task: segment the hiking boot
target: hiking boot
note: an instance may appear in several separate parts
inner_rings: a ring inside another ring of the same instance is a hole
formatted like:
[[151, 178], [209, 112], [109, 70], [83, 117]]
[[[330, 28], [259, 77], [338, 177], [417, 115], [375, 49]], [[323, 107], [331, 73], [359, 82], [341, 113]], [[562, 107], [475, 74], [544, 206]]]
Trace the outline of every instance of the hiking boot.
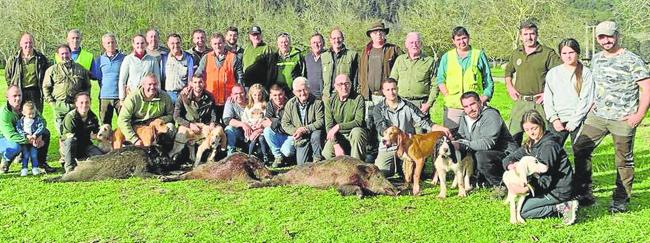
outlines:
[[594, 205], [596, 201], [593, 195], [594, 194], [589, 193], [588, 194], [584, 194], [576, 196], [576, 199], [581, 207], [588, 207]]
[[611, 213], [620, 213], [627, 212], [627, 206], [628, 202], [625, 200], [615, 200], [611, 202], [611, 203], [608, 210]]
[[274, 161], [271, 166], [273, 168], [277, 168], [281, 166], [283, 161], [283, 156], [278, 156], [276, 157], [275, 157]]
[[492, 190], [491, 194], [491, 198], [497, 200], [502, 200], [506, 197], [507, 193], [507, 189], [505, 186], [501, 185], [497, 186], [495, 186]]
[[45, 172], [50, 173], [56, 172], [56, 169], [50, 166], [48, 166], [50, 165], [46, 163], [42, 163], [38, 166], [41, 168], [45, 171]]
[[556, 209], [561, 216], [562, 216], [562, 220], [565, 225], [571, 225], [575, 223], [576, 219], [577, 210], [579, 205], [577, 200], [572, 200], [567, 202], [558, 204], [556, 205]]
[[40, 173], [40, 169], [38, 168], [32, 168], [32, 175], [39, 175]]
[[21, 176], [23, 177], [28, 175], [28, 169], [26, 168], [25, 168], [21, 169], [20, 177]]

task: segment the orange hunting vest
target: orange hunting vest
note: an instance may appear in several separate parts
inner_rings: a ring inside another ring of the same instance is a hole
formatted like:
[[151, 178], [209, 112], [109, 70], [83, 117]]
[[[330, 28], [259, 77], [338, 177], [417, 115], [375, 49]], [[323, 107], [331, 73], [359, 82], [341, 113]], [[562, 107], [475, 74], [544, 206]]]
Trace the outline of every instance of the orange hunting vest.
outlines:
[[230, 52], [226, 52], [226, 57], [220, 67], [217, 67], [215, 59], [216, 58], [214, 51], [207, 54], [205, 74], [206, 74], [206, 90], [213, 95], [216, 105], [221, 106], [225, 105], [226, 100], [230, 95], [232, 89], [236, 82], [233, 65], [236, 57], [236, 55]]

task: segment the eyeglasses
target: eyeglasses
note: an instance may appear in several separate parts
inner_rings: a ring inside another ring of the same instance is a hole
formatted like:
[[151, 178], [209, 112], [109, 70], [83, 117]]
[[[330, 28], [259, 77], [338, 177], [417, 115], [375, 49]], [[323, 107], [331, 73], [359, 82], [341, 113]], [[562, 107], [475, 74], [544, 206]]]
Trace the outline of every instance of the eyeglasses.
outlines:
[[350, 86], [351, 84], [350, 82], [347, 82], [343, 83], [336, 83], [335, 85], [339, 87], [346, 86]]

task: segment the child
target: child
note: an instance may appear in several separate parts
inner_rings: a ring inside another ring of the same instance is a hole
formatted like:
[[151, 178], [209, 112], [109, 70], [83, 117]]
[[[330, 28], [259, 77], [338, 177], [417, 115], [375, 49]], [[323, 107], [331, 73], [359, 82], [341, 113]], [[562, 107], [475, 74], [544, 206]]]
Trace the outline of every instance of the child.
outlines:
[[268, 93], [261, 84], [255, 84], [250, 87], [248, 95], [248, 104], [245, 108], [242, 117], [242, 121], [246, 123], [251, 127], [252, 131], [249, 135], [245, 135], [245, 139], [249, 144], [249, 154], [254, 153], [256, 142], [260, 144], [263, 162], [266, 163], [269, 161], [268, 150], [267, 144], [262, 134], [264, 128], [262, 122], [266, 119], [265, 114], [268, 97]]
[[35, 145], [37, 141], [44, 131], [44, 121], [38, 114], [38, 112], [31, 101], [28, 101], [23, 104], [22, 111], [22, 116], [16, 124], [16, 128], [19, 133], [27, 138], [28, 142], [27, 144], [22, 145], [22, 163], [21, 176], [27, 176], [28, 172], [28, 163], [31, 157], [32, 165], [32, 174], [37, 176], [40, 172], [38, 166], [38, 161], [37, 157], [38, 151]]

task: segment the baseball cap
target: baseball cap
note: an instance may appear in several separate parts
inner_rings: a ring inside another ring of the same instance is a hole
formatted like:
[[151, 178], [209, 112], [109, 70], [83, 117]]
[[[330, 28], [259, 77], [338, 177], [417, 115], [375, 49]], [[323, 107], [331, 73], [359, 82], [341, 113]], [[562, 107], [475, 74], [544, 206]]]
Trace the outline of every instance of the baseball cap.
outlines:
[[596, 36], [603, 35], [612, 36], [616, 33], [618, 29], [618, 25], [615, 22], [611, 21], [603, 21], [596, 26], [595, 31]]
[[260, 27], [258, 26], [252, 26], [249, 31], [248, 33], [251, 34], [260, 34], [262, 31]]

